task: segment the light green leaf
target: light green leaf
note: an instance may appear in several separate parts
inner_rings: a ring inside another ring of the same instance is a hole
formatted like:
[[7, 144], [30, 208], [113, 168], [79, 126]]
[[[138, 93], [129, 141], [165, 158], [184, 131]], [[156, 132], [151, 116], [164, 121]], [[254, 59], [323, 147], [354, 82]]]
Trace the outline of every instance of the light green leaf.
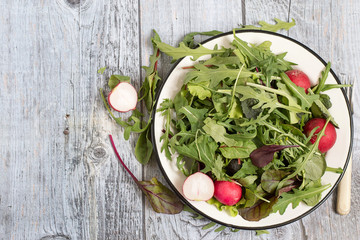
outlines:
[[216, 121], [210, 118], [206, 118], [204, 121], [204, 123], [203, 130], [208, 134], [217, 142], [222, 144], [223, 143], [228, 146], [236, 146], [237, 142], [234, 139], [228, 138], [225, 136], [227, 133], [225, 127], [218, 124], [217, 123]]
[[197, 96], [200, 100], [203, 100], [207, 98], [210, 98], [212, 94], [210, 90], [207, 89], [200, 85], [197, 85], [190, 83], [187, 86], [189, 91], [193, 96]]
[[274, 24], [270, 24], [264, 21], [259, 21], [259, 25], [262, 27], [258, 27], [253, 25], [245, 25], [244, 24], [243, 29], [256, 29], [268, 31], [277, 32], [280, 30], [285, 29], [283, 30], [288, 30], [292, 27], [296, 25], [296, 23], [293, 17], [291, 22], [286, 22], [281, 20], [277, 18], [276, 18], [274, 19], [276, 23]]
[[214, 50], [210, 49], [204, 47], [200, 44], [198, 48], [192, 49], [188, 47], [182, 42], [180, 44], [177, 48], [159, 41], [155, 40], [153, 40], [153, 41], [160, 50], [162, 52], [173, 58], [173, 62], [181, 58], [188, 56], [192, 56], [192, 60], [194, 61], [198, 59], [200, 57], [204, 55], [213, 54], [219, 54], [223, 53], [227, 50], [224, 48], [218, 50]]
[[99, 74], [103, 74], [107, 67], [103, 67], [99, 69], [98, 72]]

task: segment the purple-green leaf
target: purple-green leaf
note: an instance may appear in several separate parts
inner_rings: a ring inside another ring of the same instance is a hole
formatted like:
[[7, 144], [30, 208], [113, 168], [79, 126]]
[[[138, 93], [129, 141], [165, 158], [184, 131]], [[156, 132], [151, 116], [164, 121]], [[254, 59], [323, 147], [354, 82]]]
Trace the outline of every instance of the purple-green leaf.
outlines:
[[111, 144], [118, 159], [121, 164], [130, 175], [137, 185], [142, 191], [145, 195], [149, 201], [155, 212], [169, 214], [175, 214], [180, 213], [183, 209], [184, 205], [176, 195], [165, 186], [159, 182], [156, 178], [153, 178], [149, 181], [139, 181], [127, 167], [121, 158], [115, 146], [113, 139], [111, 135], [109, 135]]
[[272, 211], [272, 206], [277, 202], [277, 198], [275, 197], [273, 197], [269, 199], [270, 201], [269, 203], [261, 200], [256, 204], [249, 208], [240, 209], [239, 212], [239, 213], [245, 220], [252, 221], [258, 221], [268, 216]]
[[251, 160], [253, 164], [254, 165], [261, 168], [264, 167], [272, 161], [274, 156], [274, 153], [278, 151], [282, 150], [286, 148], [295, 147], [300, 147], [297, 145], [265, 145], [253, 151], [250, 155]]

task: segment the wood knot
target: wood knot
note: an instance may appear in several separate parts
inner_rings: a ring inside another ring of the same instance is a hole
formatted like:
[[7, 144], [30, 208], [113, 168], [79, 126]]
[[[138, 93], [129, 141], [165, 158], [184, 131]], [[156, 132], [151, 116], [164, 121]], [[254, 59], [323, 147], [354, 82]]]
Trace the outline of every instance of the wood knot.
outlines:
[[72, 239], [68, 236], [61, 234], [57, 234], [59, 235], [50, 235], [42, 237], [40, 240], [68, 240]]
[[101, 143], [99, 143], [89, 148], [89, 158], [93, 160], [95, 163], [99, 163], [100, 162], [104, 159], [108, 157], [108, 151], [107, 147], [103, 144]]
[[66, 0], [69, 5], [71, 6], [75, 6], [80, 4], [81, 0]]

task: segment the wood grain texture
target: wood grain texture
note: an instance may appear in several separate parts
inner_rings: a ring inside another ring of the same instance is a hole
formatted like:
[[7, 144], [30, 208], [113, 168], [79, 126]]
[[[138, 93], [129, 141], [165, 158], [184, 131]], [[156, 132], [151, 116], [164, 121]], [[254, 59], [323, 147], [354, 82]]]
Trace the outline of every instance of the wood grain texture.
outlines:
[[[357, 82], [360, 58], [360, 36], [356, 24], [360, 16], [360, 1], [346, 1], [242, 0], [217, 1], [123, 0], [110, 1], [100, 0], [62, 0], [29, 2], [8, 0], [0, 2], [0, 7], [4, 10], [0, 16], [0, 107], [2, 114], [0, 121], [0, 239], [210, 239], [357, 239], [360, 235], [360, 200], [359, 195], [360, 175], [359, 171], [360, 143], [359, 131], [355, 130], [353, 158], [352, 210], [346, 217], [335, 213], [335, 194], [314, 212], [301, 220], [283, 227], [269, 230], [270, 234], [256, 237], [254, 231], [241, 231], [234, 233], [227, 229], [222, 232], [215, 232], [216, 227], [206, 230], [201, 230], [209, 221], [205, 219], [194, 219], [186, 212], [172, 216], [155, 213], [126, 172], [119, 165], [108, 142], [108, 134], [112, 134], [123, 160], [138, 178], [146, 180], [156, 177], [166, 185], [154, 158], [144, 168], [134, 158], [134, 147], [137, 136], [133, 134], [128, 142], [123, 139], [123, 130], [108, 116], [97, 90], [102, 87], [107, 91], [106, 80], [111, 74], [122, 74], [131, 76], [133, 83], [138, 90], [143, 78], [142, 65], [147, 65], [152, 49], [150, 40], [152, 29], [156, 29], [164, 42], [175, 46], [189, 32], [214, 30], [227, 31], [242, 24], [254, 24], [260, 20], [270, 21], [275, 17], [285, 20], [295, 18], [297, 25], [288, 32], [281, 32], [304, 43], [321, 55], [327, 61], [331, 61], [333, 69], [341, 79], [352, 78]], [[354, 119], [355, 129], [359, 129], [360, 84], [356, 84], [354, 91]], [[163, 55], [159, 67], [161, 76], [165, 79], [171, 67], [170, 59]], [[107, 65], [104, 75], [97, 74], [97, 69]]]

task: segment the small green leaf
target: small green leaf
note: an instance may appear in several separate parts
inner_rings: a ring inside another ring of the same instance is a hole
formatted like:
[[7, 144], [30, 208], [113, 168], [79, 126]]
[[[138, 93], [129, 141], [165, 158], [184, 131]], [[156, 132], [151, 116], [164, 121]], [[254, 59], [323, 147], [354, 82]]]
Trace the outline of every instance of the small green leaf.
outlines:
[[115, 75], [111, 75], [108, 82], [108, 86], [109, 86], [111, 90], [115, 88], [120, 82], [127, 82], [129, 83], [131, 79], [129, 76]]
[[267, 230], [256, 230], [256, 236], [259, 236], [264, 234], [268, 234], [271, 233]]
[[256, 29], [268, 31], [277, 32], [280, 30], [285, 29], [283, 30], [288, 30], [292, 27], [296, 25], [296, 23], [293, 17], [291, 22], [286, 22], [281, 20], [277, 18], [273, 19], [275, 20], [276, 24], [270, 24], [264, 21], [259, 21], [259, 25], [262, 27], [259, 27], [251, 25], [245, 25], [244, 24], [243, 29]]
[[103, 74], [107, 67], [103, 67], [101, 68], [97, 71], [99, 74]]

